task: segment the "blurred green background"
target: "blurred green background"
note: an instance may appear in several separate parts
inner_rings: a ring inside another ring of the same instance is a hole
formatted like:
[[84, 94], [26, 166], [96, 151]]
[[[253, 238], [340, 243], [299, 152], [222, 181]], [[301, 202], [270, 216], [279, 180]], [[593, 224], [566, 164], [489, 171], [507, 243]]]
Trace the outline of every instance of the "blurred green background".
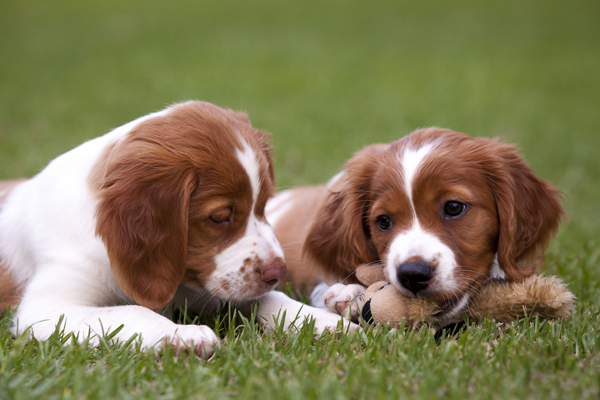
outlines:
[[566, 192], [570, 224], [562, 229], [556, 242], [576, 248], [600, 234], [600, 133], [600, 1], [461, 1], [457, 2], [313, 0], [298, 2], [254, 1], [63, 1], [3, 1], [0, 23], [0, 179], [33, 175], [53, 158], [75, 146], [139, 116], [185, 99], [198, 99], [248, 112], [255, 126], [273, 133], [279, 187], [321, 182], [334, 175], [354, 151], [369, 143], [392, 141], [419, 127], [435, 125], [462, 131], [474, 136], [499, 136], [518, 145], [534, 170]]
[[192, 357], [173, 358], [168, 351], [159, 359], [144, 353], [103, 346], [95, 348], [62, 345], [62, 338], [40, 343], [10, 336], [8, 318], [0, 319], [0, 397], [19, 399], [46, 398], [337, 398], [491, 398], [598, 399], [599, 387], [600, 242], [600, 7], [600, 0], [409, 1], [311, 0], [301, 1], [146, 1], [2, 0], [0, 8], [0, 179], [35, 175], [53, 158], [83, 142], [145, 114], [182, 100], [197, 99], [248, 112], [255, 126], [272, 133], [280, 188], [327, 181], [355, 151], [369, 143], [393, 141], [420, 127], [437, 125], [479, 136], [498, 136], [519, 146], [536, 173], [564, 190], [571, 223], [563, 225], [546, 258], [547, 273], [561, 275], [579, 299], [574, 318], [566, 322], [522, 323], [501, 333], [491, 320], [471, 328], [459, 338], [436, 343], [430, 331], [374, 333], [314, 338], [310, 327], [289, 337], [258, 332], [255, 325], [240, 329], [232, 322], [219, 357], [205, 364]]

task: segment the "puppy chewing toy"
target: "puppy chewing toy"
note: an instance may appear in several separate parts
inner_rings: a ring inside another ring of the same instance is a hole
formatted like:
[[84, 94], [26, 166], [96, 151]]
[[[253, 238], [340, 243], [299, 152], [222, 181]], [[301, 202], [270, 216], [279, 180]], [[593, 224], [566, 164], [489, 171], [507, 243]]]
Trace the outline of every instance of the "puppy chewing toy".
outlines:
[[463, 321], [463, 312], [473, 323], [489, 316], [497, 322], [508, 323], [526, 315], [546, 319], [568, 319], [574, 307], [575, 296], [558, 277], [533, 275], [520, 282], [516, 282], [499, 279], [490, 279], [469, 302], [462, 312], [450, 318], [444, 316], [434, 302], [404, 296], [391, 284], [384, 280], [372, 281], [383, 276], [383, 270], [366, 269], [357, 271], [357, 277], [368, 287], [365, 293], [357, 299], [363, 325], [382, 323], [391, 327], [398, 327], [404, 318], [405, 326], [418, 327], [424, 323], [435, 329], [448, 324]]

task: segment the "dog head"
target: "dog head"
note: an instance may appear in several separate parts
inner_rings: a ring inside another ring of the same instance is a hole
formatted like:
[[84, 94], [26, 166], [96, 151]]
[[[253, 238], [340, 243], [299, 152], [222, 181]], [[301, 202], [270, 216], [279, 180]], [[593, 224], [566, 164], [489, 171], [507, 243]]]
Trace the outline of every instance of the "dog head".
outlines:
[[124, 293], [138, 303], [152, 309], [164, 307], [172, 298], [181, 283], [200, 289], [204, 289], [225, 300], [246, 300], [258, 297], [274, 287], [286, 273], [282, 250], [265, 218], [264, 207], [274, 188], [274, 176], [266, 133], [253, 128], [245, 114], [222, 109], [210, 104], [196, 101], [179, 104], [132, 124], [126, 134], [107, 148], [89, 181], [98, 196], [96, 233], [105, 244], [116, 279]]
[[417, 131], [389, 145], [370, 146], [357, 153], [347, 164], [343, 172], [341, 189], [331, 194], [328, 204], [320, 211], [305, 244], [305, 251], [337, 278], [344, 278], [362, 264], [380, 262], [389, 281], [400, 291], [406, 295], [435, 301], [448, 315], [458, 312], [466, 305], [470, 295], [499, 267], [510, 280], [521, 281], [535, 271], [537, 261], [553, 237], [564, 214], [558, 200], [560, 192], [549, 183], [537, 177], [512, 146], [494, 139], [473, 138], [461, 133], [435, 128]]

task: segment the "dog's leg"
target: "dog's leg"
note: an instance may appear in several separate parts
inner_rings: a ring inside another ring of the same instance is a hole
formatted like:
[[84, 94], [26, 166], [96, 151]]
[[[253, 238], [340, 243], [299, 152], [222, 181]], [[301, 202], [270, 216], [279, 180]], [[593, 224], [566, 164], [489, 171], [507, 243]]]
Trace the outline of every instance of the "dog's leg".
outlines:
[[285, 318], [283, 321], [285, 331], [294, 327], [298, 328], [302, 323], [311, 318], [315, 319], [315, 333], [320, 334], [327, 330], [336, 331], [339, 322], [343, 320], [343, 328], [351, 331], [355, 330], [358, 326], [350, 321], [344, 319], [338, 314], [333, 313], [321, 308], [317, 308], [306, 305], [290, 298], [282, 292], [272, 291], [262, 296], [258, 301], [257, 319], [269, 329], [273, 329], [277, 323], [281, 323], [285, 312]]
[[176, 352], [191, 351], [203, 358], [208, 358], [214, 353], [214, 349], [219, 346], [219, 340], [213, 331], [207, 326], [189, 325], [179, 325], [149, 309], [138, 305], [127, 305], [103, 307], [97, 307], [98, 299], [92, 299], [89, 295], [93, 290], [88, 290], [88, 297], [81, 295], [87, 291], [83, 282], [64, 282], [62, 288], [50, 279], [46, 283], [41, 275], [30, 283], [15, 316], [12, 332], [17, 335], [25, 331], [40, 341], [50, 337], [57, 328], [58, 321], [63, 316], [62, 325], [58, 329], [68, 333], [74, 333], [78, 341], [84, 341], [91, 333], [90, 342], [94, 345], [99, 343], [100, 336], [114, 331], [122, 326], [121, 330], [112, 338], [124, 343], [135, 334], [140, 334], [142, 348], [146, 349], [163, 347], [168, 343], [172, 344]]

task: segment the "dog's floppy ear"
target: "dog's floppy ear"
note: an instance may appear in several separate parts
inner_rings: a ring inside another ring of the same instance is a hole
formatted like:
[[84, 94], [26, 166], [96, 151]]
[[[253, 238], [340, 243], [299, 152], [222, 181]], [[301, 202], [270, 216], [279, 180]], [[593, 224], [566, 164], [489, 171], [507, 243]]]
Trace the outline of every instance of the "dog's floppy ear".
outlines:
[[345, 181], [341, 190], [330, 194], [326, 204], [318, 213], [314, 223], [311, 227], [304, 245], [304, 253], [319, 263], [332, 278], [341, 279], [347, 278], [352, 282], [356, 281], [356, 277], [350, 274], [358, 265], [376, 261], [379, 257], [370, 239], [370, 233], [366, 219], [371, 200], [370, 195], [371, 181], [377, 167], [377, 155], [387, 147], [387, 145], [371, 145], [358, 152], [346, 165], [342, 177]]
[[566, 215], [559, 201], [562, 193], [550, 183], [535, 176], [532, 170], [518, 153], [514, 146], [500, 142], [495, 139], [481, 139], [489, 142], [497, 158], [486, 166], [489, 171], [490, 183], [496, 200], [499, 222], [498, 257], [499, 262], [510, 280], [519, 282], [535, 272], [538, 260], [556, 233], [562, 218]]
[[[190, 197], [197, 184], [192, 168], [181, 163], [171, 150], [164, 147], [148, 136], [138, 135], [133, 131], [121, 142], [108, 151], [103, 167], [97, 176], [99, 201], [96, 212], [97, 218], [96, 233], [105, 244], [113, 272], [119, 285], [125, 294], [139, 304], [154, 310], [164, 307], [173, 297], [185, 273], [188, 233], [188, 216]], [[143, 122], [136, 130], [145, 130]]]

